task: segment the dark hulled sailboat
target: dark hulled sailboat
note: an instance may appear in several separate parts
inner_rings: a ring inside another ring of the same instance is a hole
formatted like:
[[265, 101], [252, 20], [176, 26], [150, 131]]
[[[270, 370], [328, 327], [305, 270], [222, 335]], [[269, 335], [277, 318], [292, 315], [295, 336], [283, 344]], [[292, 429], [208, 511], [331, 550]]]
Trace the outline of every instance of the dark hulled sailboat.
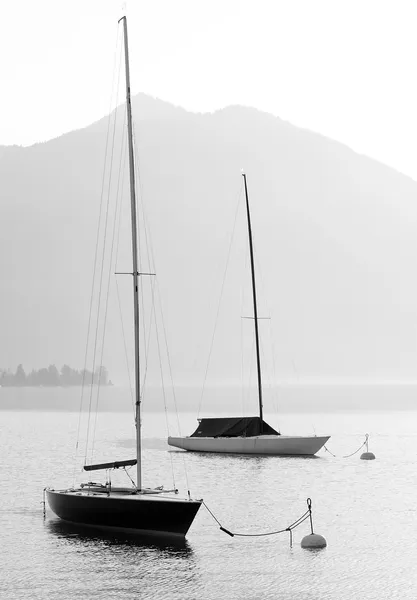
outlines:
[[128, 132], [132, 243], [135, 358], [135, 410], [136, 432], [136, 459], [85, 466], [84, 471], [117, 469], [137, 465], [137, 483], [131, 487], [113, 487], [110, 482], [103, 484], [87, 483], [75, 488], [57, 490], [49, 488], [45, 490], [49, 505], [54, 513], [63, 520], [76, 524], [104, 528], [132, 531], [141, 533], [185, 536], [203, 500], [182, 499], [175, 495], [178, 490], [150, 489], [142, 487], [141, 464], [140, 368], [139, 353], [139, 281], [138, 258], [137, 223], [132, 117], [131, 107], [127, 23], [126, 17], [123, 17], [124, 39], [126, 86], [126, 103]]

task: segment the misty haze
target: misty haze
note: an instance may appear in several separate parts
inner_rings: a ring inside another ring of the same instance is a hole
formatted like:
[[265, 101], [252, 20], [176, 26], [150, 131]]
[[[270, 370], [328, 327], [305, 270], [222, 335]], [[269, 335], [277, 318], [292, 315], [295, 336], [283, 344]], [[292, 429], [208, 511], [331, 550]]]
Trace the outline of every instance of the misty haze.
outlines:
[[3, 108], [0, 147], [0, 432], [2, 455], [0, 529], [2, 533], [0, 597], [15, 600], [131, 599], [224, 600], [415, 600], [417, 588], [413, 523], [415, 509], [417, 361], [417, 189], [414, 141], [417, 137], [416, 90], [413, 81], [416, 10], [411, 3], [264, 0], [260, 2], [167, 0], [118, 6], [111, 0], [64, 3], [16, 1], [3, 6], [0, 33]]
[[[133, 102], [143, 196], [153, 235], [158, 280], [161, 286], [173, 369], [177, 383], [202, 385], [234, 221], [240, 170], [246, 168], [250, 188], [256, 260], [259, 271], [259, 313], [272, 319], [261, 323], [265, 343], [273, 344], [277, 383], [414, 381], [416, 360], [417, 288], [415, 276], [417, 209], [415, 202], [417, 184], [411, 179], [336, 142], [256, 110], [235, 106], [210, 114], [194, 114], [141, 94]], [[0, 224], [1, 328], [0, 367], [13, 369], [21, 362], [27, 370], [51, 364], [82, 367], [107, 121], [103, 119], [87, 128], [29, 148], [1, 147], [2, 204]], [[240, 383], [241, 318], [250, 310], [249, 280], [245, 283], [246, 232], [243, 213], [240, 209], [208, 377], [208, 384]], [[105, 362], [115, 383], [127, 384], [118, 324], [108, 327]], [[118, 261], [128, 270], [128, 252]]]

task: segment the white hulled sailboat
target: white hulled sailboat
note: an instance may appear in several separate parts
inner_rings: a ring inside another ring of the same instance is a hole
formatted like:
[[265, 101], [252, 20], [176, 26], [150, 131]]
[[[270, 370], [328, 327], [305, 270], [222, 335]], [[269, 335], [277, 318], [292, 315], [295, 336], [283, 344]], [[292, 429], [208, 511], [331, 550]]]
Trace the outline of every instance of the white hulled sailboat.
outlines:
[[257, 373], [259, 414], [252, 417], [210, 418], [204, 418], [200, 420], [197, 428], [191, 436], [183, 437], [168, 437], [169, 445], [190, 451], [241, 454], [296, 456], [310, 456], [316, 454], [328, 440], [330, 436], [291, 436], [281, 435], [263, 420], [262, 376], [261, 369], [256, 287], [252, 233], [246, 173], [243, 173], [248, 231], [251, 269], [251, 275], [255, 333]]

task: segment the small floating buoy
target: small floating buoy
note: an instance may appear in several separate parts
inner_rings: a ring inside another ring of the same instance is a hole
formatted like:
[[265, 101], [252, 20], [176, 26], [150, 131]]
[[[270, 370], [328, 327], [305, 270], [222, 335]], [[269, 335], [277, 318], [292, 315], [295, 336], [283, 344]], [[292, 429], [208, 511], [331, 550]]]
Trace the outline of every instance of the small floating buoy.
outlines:
[[366, 441], [365, 439], [366, 450], [365, 452], [361, 454], [360, 459], [363, 460], [373, 460], [376, 458], [375, 457], [374, 453], [370, 452], [368, 446], [368, 444], [369, 434], [366, 434]]
[[371, 452], [368, 451], [361, 454], [360, 459], [363, 460], [373, 460], [375, 459], [375, 455]]
[[311, 533], [307, 535], [302, 539], [301, 543], [301, 547], [305, 549], [319, 549], [324, 548], [328, 545], [325, 539], [322, 535], [314, 533], [313, 529], [312, 512], [312, 502], [310, 498], [308, 498], [307, 501], [309, 515], [310, 521]]
[[307, 535], [302, 539], [301, 543], [301, 547], [307, 549], [318, 549], [326, 547], [327, 543], [324, 537], [318, 534], [312, 533]]

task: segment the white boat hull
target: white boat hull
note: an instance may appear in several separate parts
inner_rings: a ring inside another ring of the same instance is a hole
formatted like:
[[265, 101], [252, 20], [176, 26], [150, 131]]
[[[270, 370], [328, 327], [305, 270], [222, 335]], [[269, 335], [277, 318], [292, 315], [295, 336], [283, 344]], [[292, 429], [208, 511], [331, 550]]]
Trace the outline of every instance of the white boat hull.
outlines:
[[311, 456], [315, 454], [323, 447], [331, 436], [306, 436], [262, 435], [261, 436], [241, 437], [218, 437], [214, 438], [204, 437], [168, 437], [168, 445], [179, 448], [187, 451], [221, 453], [266, 455], [285, 456]]

